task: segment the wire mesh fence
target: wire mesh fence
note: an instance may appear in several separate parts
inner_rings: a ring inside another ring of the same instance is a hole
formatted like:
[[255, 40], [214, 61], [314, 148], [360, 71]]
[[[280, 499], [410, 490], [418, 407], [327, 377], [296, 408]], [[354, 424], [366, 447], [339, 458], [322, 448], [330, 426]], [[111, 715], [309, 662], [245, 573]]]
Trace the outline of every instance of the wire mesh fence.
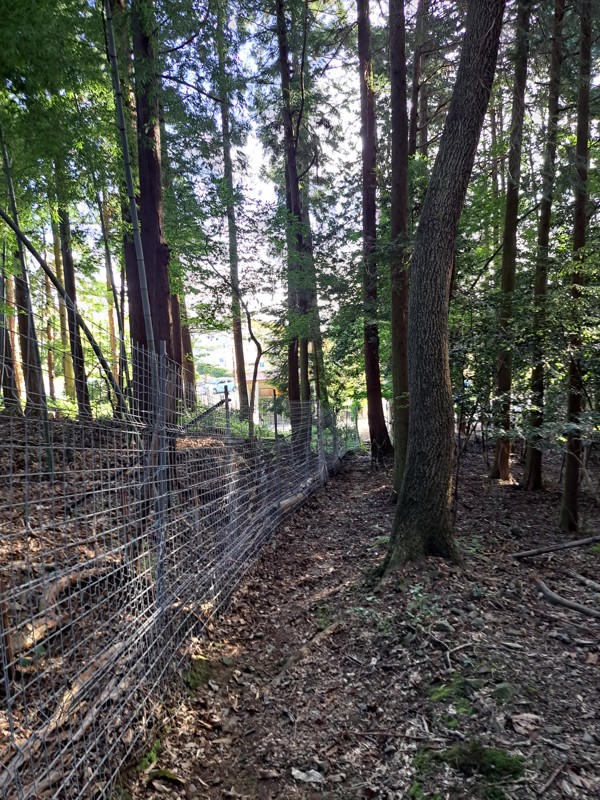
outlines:
[[[262, 401], [256, 419], [232, 410], [227, 395], [208, 408], [198, 405], [182, 383], [181, 368], [162, 352], [155, 356], [137, 347], [129, 352], [128, 380], [111, 380], [96, 367], [75, 373], [75, 397], [69, 405], [47, 391], [49, 348], [58, 362], [66, 354], [51, 337], [40, 348], [41, 376], [47, 386], [27, 408], [10, 404], [11, 393], [4, 391], [0, 427], [0, 647], [2, 674], [0, 697], [0, 798], [86, 798], [110, 796], [116, 776], [145, 730], [155, 700], [186, 658], [186, 646], [226, 604], [239, 579], [283, 517], [301, 504], [324, 480], [339, 457], [359, 443], [355, 421], [309, 403], [291, 407], [282, 396]], [[14, 366], [1, 350], [4, 389]], [[8, 322], [5, 308], [0, 334], [7, 341]]]

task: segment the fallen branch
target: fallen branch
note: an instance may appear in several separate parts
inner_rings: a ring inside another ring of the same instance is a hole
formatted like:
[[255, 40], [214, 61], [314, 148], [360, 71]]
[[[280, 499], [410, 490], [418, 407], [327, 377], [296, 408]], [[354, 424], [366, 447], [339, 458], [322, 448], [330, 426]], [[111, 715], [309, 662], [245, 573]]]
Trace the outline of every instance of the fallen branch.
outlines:
[[600, 610], [593, 609], [571, 601], [553, 592], [538, 578], [534, 578], [534, 581], [539, 590], [546, 599], [553, 604], [561, 606], [577, 612], [587, 616], [600, 619]]
[[[54, 732], [64, 726], [69, 719], [76, 703], [80, 701], [85, 691], [97, 681], [100, 673], [108, 663], [119, 656], [125, 648], [125, 643], [116, 643], [103, 653], [98, 656], [87, 669], [83, 671], [68, 690], [64, 693], [53, 714], [43, 726], [26, 739], [17, 743], [19, 750], [10, 762], [4, 767], [4, 771], [0, 776], [0, 796], [4, 797], [3, 791], [15, 781], [17, 772], [29, 757], [30, 760], [43, 743], [47, 744], [48, 737]], [[52, 778], [54, 774], [50, 773], [47, 779]]]
[[573, 541], [558, 545], [554, 545], [511, 554], [513, 558], [517, 560], [542, 554], [565, 550], [600, 542], [600, 536], [595, 536]]
[[10, 646], [12, 655], [28, 651], [51, 634], [55, 633], [73, 621], [70, 613], [58, 614], [56, 610], [58, 596], [67, 588], [73, 584], [86, 581], [93, 577], [100, 577], [112, 574], [115, 568], [101, 568], [97, 567], [79, 571], [74, 571], [63, 576], [51, 584], [41, 597], [39, 601], [39, 611], [43, 614], [40, 618], [26, 624], [23, 630], [17, 632], [10, 637]]
[[536, 790], [537, 794], [541, 797], [545, 796], [546, 792], [552, 785], [558, 777], [566, 765], [561, 763], [553, 772], [550, 777], [543, 786]]
[[600, 584], [572, 570], [566, 570], [566, 574], [576, 579], [580, 583], [600, 593]]

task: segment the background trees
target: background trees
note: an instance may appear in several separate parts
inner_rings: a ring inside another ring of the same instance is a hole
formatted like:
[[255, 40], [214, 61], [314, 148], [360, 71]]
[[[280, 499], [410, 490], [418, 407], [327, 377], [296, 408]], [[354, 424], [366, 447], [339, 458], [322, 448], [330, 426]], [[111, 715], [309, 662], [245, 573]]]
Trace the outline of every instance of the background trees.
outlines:
[[[182, 406], [194, 405], [193, 334], [222, 326], [233, 330], [241, 408], [248, 407], [242, 345], [253, 317], [269, 321], [269, 341], [262, 342], [295, 409], [294, 426], [310, 419], [312, 398], [332, 406], [365, 402], [374, 456], [396, 449], [395, 491], [422, 504], [443, 509], [442, 539], [449, 543], [447, 508], [452, 442], [450, 421], [496, 446], [492, 474], [512, 480], [515, 442], [528, 441], [524, 487], [535, 491], [543, 486], [542, 453], [565, 450], [562, 527], [574, 531], [579, 523], [575, 502], [597, 436], [599, 403], [597, 138], [598, 130], [597, 2], [577, 0], [567, 16], [564, 3], [508, 2], [500, 38], [499, 61], [473, 162], [463, 153], [461, 170], [436, 173], [434, 166], [444, 153], [468, 5], [448, 0], [393, 1], [387, 8], [306, 0], [213, 0], [202, 7], [194, 0], [112, 0], [125, 130], [140, 228], [155, 342], [164, 341], [180, 373]], [[0, 39], [0, 122], [7, 155], [0, 204], [27, 232], [83, 314], [106, 327], [102, 340], [119, 387], [139, 382], [139, 366], [128, 351], [115, 352], [116, 331], [142, 346], [149, 343], [123, 170], [122, 145], [115, 127], [114, 100], [101, 9], [81, 0], [44, 0], [3, 6]], [[8, 227], [2, 226], [2, 385], [5, 413], [27, 413], [48, 403], [50, 413], [75, 406], [81, 418], [93, 415], [96, 359], [56, 292], [40, 278]], [[406, 333], [409, 282], [412, 286], [410, 334]], [[422, 305], [433, 290], [436, 315]], [[464, 117], [475, 127], [480, 104]], [[149, 405], [149, 392], [137, 399], [140, 411]], [[436, 244], [443, 232], [443, 262]], [[37, 339], [40, 364], [30, 346]]]

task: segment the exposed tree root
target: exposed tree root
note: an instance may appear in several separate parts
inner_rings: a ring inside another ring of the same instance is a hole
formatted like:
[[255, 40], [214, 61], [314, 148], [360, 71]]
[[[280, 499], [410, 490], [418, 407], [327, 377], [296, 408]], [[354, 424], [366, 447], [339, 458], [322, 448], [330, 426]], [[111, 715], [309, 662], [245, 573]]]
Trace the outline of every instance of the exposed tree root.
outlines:
[[553, 592], [538, 578], [534, 578], [534, 582], [542, 594], [550, 603], [564, 607], [587, 616], [600, 619], [600, 610], [593, 609], [571, 601]]
[[24, 652], [30, 649], [53, 633], [72, 622], [71, 614], [61, 614], [57, 613], [57, 600], [60, 594], [75, 584], [88, 581], [92, 578], [99, 578], [114, 572], [114, 564], [109, 567], [98, 567], [77, 571], [73, 571], [52, 582], [39, 599], [39, 611], [43, 616], [26, 624], [23, 630], [10, 636], [10, 647], [13, 654]]
[[[125, 647], [123, 643], [118, 643], [113, 645], [93, 661], [87, 669], [83, 671], [68, 690], [64, 693], [53, 714], [43, 726], [27, 739], [17, 742], [18, 752], [5, 767], [0, 779], [0, 796], [4, 796], [2, 791], [14, 781], [15, 775], [25, 762], [35, 754], [42, 744], [48, 745], [48, 737], [57, 730], [63, 727], [69, 721], [74, 707], [84, 693], [94, 682], [98, 674], [108, 663], [121, 654]], [[106, 701], [114, 690], [119, 688], [124, 682], [116, 686], [109, 684], [111, 690], [107, 696], [106, 689], [85, 718], [81, 727], [91, 724], [100, 705]], [[50, 773], [40, 782], [51, 781], [51, 786], [57, 779], [51, 780], [54, 774]], [[36, 786], [39, 791], [40, 783]]]
[[574, 578], [580, 583], [596, 591], [596, 592], [600, 592], [600, 583], [592, 580], [572, 570], [566, 570], [566, 572], [569, 576]]
[[565, 550], [588, 545], [600, 542], [600, 536], [587, 537], [588, 538], [571, 541], [563, 544], [544, 547], [512, 554], [512, 558], [517, 559], [517, 560], [547, 553]]

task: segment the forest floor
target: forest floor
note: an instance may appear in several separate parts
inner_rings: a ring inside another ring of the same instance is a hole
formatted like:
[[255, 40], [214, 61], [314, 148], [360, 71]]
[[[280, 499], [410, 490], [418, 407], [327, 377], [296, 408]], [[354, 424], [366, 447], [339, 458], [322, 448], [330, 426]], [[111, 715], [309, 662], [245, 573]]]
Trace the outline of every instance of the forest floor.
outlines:
[[[168, 796], [186, 798], [265, 798], [461, 798], [600, 798], [600, 621], [548, 603], [533, 581], [536, 577], [564, 597], [600, 610], [600, 593], [578, 581], [573, 572], [593, 580], [600, 572], [600, 546], [582, 547], [515, 562], [513, 552], [565, 541], [556, 524], [559, 495], [556, 485], [536, 495], [486, 479], [487, 468], [480, 452], [468, 454], [462, 466], [456, 533], [465, 561], [460, 568], [435, 560], [401, 569], [375, 591], [364, 580], [384, 556], [394, 511], [390, 501], [390, 472], [372, 469], [367, 456], [348, 456], [341, 471], [282, 526], [236, 592], [228, 609], [194, 654], [193, 667], [183, 676], [188, 691], [169, 711], [169, 722], [129, 776], [126, 793], [137, 800]], [[581, 509], [590, 534], [599, 532], [600, 511], [589, 496]]]

